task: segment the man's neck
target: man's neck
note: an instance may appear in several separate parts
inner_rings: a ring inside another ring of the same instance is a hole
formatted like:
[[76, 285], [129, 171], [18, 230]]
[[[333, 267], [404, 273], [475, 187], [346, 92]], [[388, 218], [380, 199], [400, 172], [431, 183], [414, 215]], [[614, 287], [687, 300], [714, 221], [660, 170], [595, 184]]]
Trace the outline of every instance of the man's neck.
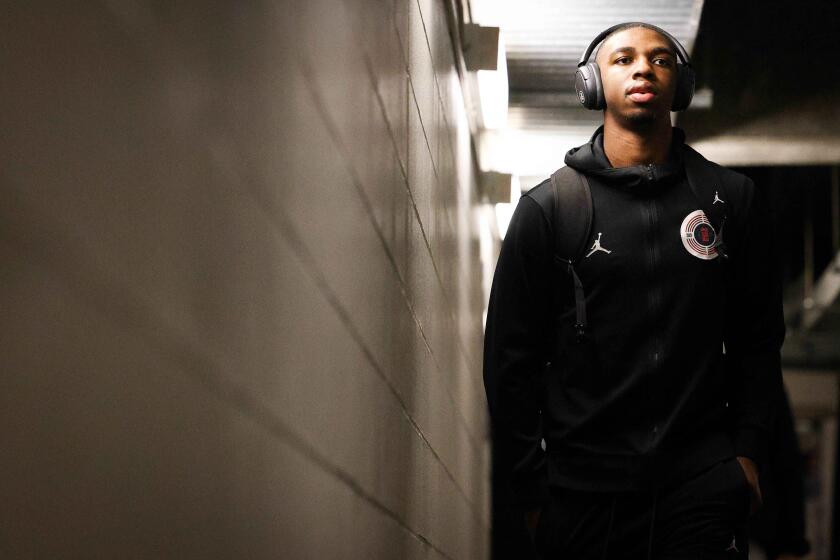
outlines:
[[612, 167], [625, 167], [650, 164], [661, 164], [667, 161], [671, 145], [672, 135], [672, 128], [669, 119], [659, 120], [644, 126], [629, 128], [611, 118], [609, 114], [605, 114], [604, 133], [603, 139], [604, 151]]

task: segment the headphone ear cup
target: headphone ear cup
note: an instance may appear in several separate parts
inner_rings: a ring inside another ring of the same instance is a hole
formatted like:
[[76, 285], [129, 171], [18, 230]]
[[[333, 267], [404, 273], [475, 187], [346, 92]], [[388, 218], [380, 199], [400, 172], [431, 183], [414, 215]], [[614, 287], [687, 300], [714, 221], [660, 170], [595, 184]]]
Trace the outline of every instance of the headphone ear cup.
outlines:
[[678, 64], [678, 70], [677, 85], [672, 105], [671, 111], [682, 111], [688, 108], [693, 98], [695, 87], [695, 73], [693, 67], [683, 64]]
[[575, 88], [578, 99], [583, 106], [590, 110], [604, 109], [605, 105], [604, 96], [599, 67], [596, 62], [591, 62], [577, 68], [575, 76]]
[[588, 64], [591, 66], [595, 84], [596, 86], [596, 105], [593, 109], [600, 110], [605, 109], [606, 105], [604, 92], [600, 69], [597, 63], [593, 62]]
[[585, 66], [578, 67], [575, 74], [575, 80], [574, 84], [577, 97], [582, 106], [587, 109], [591, 109], [594, 94], [590, 91], [592, 88], [592, 81], [589, 69]]

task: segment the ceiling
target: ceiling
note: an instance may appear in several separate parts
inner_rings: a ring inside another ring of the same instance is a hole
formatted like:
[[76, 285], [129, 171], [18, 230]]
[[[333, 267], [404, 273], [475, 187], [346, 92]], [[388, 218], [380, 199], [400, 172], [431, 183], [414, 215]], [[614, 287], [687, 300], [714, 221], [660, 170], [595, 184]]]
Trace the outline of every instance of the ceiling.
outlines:
[[624, 1], [608, 0], [586, 2], [563, 0], [528, 0], [505, 3], [506, 16], [503, 31], [505, 36], [510, 89], [520, 95], [532, 93], [561, 93], [575, 101], [572, 88], [577, 62], [593, 37], [603, 30], [617, 23], [628, 21], [645, 21], [662, 27], [674, 35], [690, 50], [696, 35], [703, 2], [699, 0], [652, 1], [628, 3]]

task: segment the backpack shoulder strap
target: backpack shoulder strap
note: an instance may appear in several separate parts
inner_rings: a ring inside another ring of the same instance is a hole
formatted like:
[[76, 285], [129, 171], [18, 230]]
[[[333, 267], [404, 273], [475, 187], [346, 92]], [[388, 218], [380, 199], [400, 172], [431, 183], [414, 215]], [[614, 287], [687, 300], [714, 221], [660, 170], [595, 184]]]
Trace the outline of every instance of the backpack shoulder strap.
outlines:
[[581, 281], [575, 270], [575, 265], [584, 252], [591, 233], [593, 213], [593, 204], [590, 186], [584, 175], [567, 166], [552, 173], [551, 180], [553, 191], [553, 225], [555, 241], [555, 260], [566, 267], [568, 273], [573, 279], [575, 295], [576, 321], [575, 325], [579, 342], [585, 336], [587, 324], [585, 300], [585, 295]]
[[724, 239], [725, 226], [730, 210], [728, 206], [730, 199], [726, 191], [726, 185], [717, 172], [716, 165], [707, 160], [690, 146], [686, 145], [683, 154], [686, 174], [690, 188], [700, 203], [701, 208], [711, 223], [716, 235], [715, 246], [719, 254], [725, 261], [729, 256]]
[[584, 175], [567, 166], [559, 169], [552, 174], [551, 181], [554, 194], [553, 209], [554, 213], [553, 224], [555, 239], [555, 254], [567, 263], [576, 263], [585, 250], [591, 232], [593, 213], [593, 204], [590, 187]]

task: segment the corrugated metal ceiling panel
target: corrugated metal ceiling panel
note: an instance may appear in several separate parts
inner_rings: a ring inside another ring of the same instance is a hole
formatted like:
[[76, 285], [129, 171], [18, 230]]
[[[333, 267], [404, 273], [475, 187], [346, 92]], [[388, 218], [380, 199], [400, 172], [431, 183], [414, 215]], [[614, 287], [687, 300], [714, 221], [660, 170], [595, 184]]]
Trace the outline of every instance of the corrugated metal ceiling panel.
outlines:
[[566, 0], [521, 0], [517, 2], [506, 2], [501, 8], [501, 25], [505, 38], [511, 91], [566, 91], [572, 88], [575, 69], [579, 58], [592, 38], [609, 26], [626, 21], [644, 21], [662, 27], [677, 37], [690, 52], [696, 35], [702, 8], [702, 0], [641, 1], [631, 3], [607, 0], [585, 2]]
[[602, 121], [601, 112], [582, 109], [574, 93], [574, 73], [579, 59], [589, 43], [598, 33], [614, 24], [629, 21], [644, 21], [662, 27], [672, 34], [691, 52], [698, 29], [703, 0], [640, 1], [629, 3], [616, 0], [594, 0], [587, 2], [567, 0], [470, 0], [477, 23], [500, 26], [505, 43], [510, 94], [507, 128], [487, 135], [488, 153], [495, 154], [506, 161], [489, 163], [490, 167], [528, 176], [546, 174], [560, 166], [565, 150], [586, 139]]

